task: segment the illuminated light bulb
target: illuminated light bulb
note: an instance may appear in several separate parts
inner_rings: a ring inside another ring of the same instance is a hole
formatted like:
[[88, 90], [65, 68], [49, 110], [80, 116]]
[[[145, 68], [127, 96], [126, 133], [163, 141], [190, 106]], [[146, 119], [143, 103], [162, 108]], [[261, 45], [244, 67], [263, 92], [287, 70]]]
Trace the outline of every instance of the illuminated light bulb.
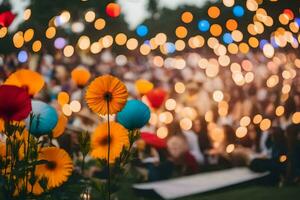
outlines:
[[87, 50], [90, 46], [90, 40], [88, 36], [83, 35], [83, 36], [80, 37], [78, 41], [78, 45], [81, 50]]
[[79, 101], [75, 100], [73, 100], [72, 102], [71, 100], [70, 107], [71, 111], [76, 113], [80, 111], [81, 109], [81, 105]]
[[212, 122], [214, 117], [213, 112], [211, 111], [207, 111], [205, 114], [205, 121], [208, 122]]
[[166, 34], [162, 33], [158, 33], [155, 37], [155, 40], [156, 44], [160, 45], [164, 44], [167, 40], [167, 38]]
[[222, 27], [218, 24], [215, 24], [211, 25], [210, 29], [210, 33], [214, 36], [217, 37], [221, 35], [222, 33]]
[[278, 116], [279, 117], [283, 115], [285, 110], [283, 106], [278, 106], [275, 111], [276, 116]]
[[26, 9], [24, 12], [23, 17], [24, 21], [27, 21], [31, 16], [31, 9]]
[[220, 13], [220, 9], [219, 8], [215, 6], [211, 6], [208, 10], [208, 16], [211, 18], [215, 19], [219, 17]]
[[240, 43], [239, 46], [239, 51], [244, 54], [247, 54], [249, 51], [249, 47], [247, 43]]
[[150, 124], [154, 126], [158, 123], [158, 118], [157, 114], [153, 113], [151, 113], [149, 121], [149, 125]]
[[205, 69], [205, 73], [207, 77], [212, 78], [217, 76], [219, 72], [219, 65], [218, 61], [214, 59], [210, 59], [208, 65], [209, 66]]
[[236, 133], [236, 137], [241, 138], [245, 137], [246, 136], [248, 131], [246, 127], [238, 127], [236, 130], [235, 135]]
[[237, 29], [238, 28], [238, 24], [236, 20], [232, 19], [230, 19], [226, 21], [226, 27], [229, 31], [233, 31]]
[[100, 44], [98, 43], [100, 42], [95, 42], [91, 44], [90, 49], [90, 50], [93, 54], [97, 54], [101, 52], [102, 48]]
[[210, 37], [207, 42], [208, 46], [212, 49], [214, 49], [219, 46], [219, 42], [218, 39], [214, 38], [215, 37]]
[[54, 27], [51, 27], [47, 28], [45, 35], [46, 35], [46, 38], [51, 39], [55, 37], [56, 33], [56, 28]]
[[168, 135], [168, 129], [165, 127], [161, 127], [157, 129], [157, 137], [161, 139], [163, 139], [167, 137]]
[[296, 22], [291, 22], [289, 25], [290, 30], [294, 33], [298, 33], [299, 31], [299, 24]]
[[13, 43], [16, 48], [21, 48], [24, 44], [23, 32], [19, 31], [20, 32], [15, 33], [13, 37]]
[[300, 112], [295, 112], [292, 116], [292, 122], [295, 124], [299, 124], [300, 122]]
[[219, 57], [218, 60], [219, 64], [224, 67], [228, 66], [230, 63], [230, 57], [226, 55], [223, 55]]
[[140, 46], [140, 53], [143, 55], [148, 55], [151, 51], [151, 49], [149, 45], [145, 44], [144, 44]]
[[214, 91], [213, 96], [214, 101], [219, 102], [221, 102], [223, 100], [224, 96], [223, 92], [219, 90], [215, 90], [217, 91]]
[[276, 75], [272, 75], [268, 78], [266, 83], [267, 87], [271, 88], [276, 86], [279, 82], [279, 77]]
[[191, 23], [193, 19], [193, 14], [190, 12], [187, 11], [185, 12], [181, 15], [181, 20], [185, 23]]
[[180, 120], [180, 125], [181, 129], [186, 131], [191, 129], [192, 127], [192, 123], [191, 119], [188, 118], [184, 118]]
[[241, 118], [240, 121], [240, 126], [242, 127], [246, 127], [250, 124], [251, 120], [249, 116], [245, 116]]
[[245, 75], [245, 82], [247, 83], [251, 83], [254, 79], [254, 73], [252, 72], [247, 72]]
[[100, 30], [104, 29], [106, 25], [106, 21], [102, 18], [98, 18], [94, 23], [94, 26], [96, 30]]
[[172, 123], [173, 119], [173, 115], [169, 112], [163, 112], [159, 114], [159, 119], [162, 123], [167, 124], [168, 124]]
[[41, 50], [42, 46], [42, 45], [41, 41], [37, 40], [32, 44], [32, 50], [35, 52], [37, 52]]
[[243, 33], [242, 32], [238, 30], [234, 30], [233, 32], [232, 30], [232, 37], [234, 41], [239, 42], [243, 40]]
[[279, 22], [284, 25], [287, 25], [289, 23], [289, 19], [288, 15], [284, 14], [280, 14], [279, 17]]
[[24, 32], [24, 41], [27, 42], [31, 41], [34, 36], [34, 30], [30, 28], [28, 29]]
[[72, 24], [71, 28], [74, 33], [79, 33], [83, 32], [84, 28], [85, 28], [84, 24], [81, 22], [76, 22], [72, 23]]
[[109, 48], [113, 43], [113, 37], [111, 35], [107, 35], [103, 37], [102, 40], [102, 44], [103, 48]]
[[254, 37], [250, 37], [248, 41], [249, 45], [253, 48], [257, 48], [259, 45], [259, 41]]
[[235, 145], [233, 144], [229, 144], [228, 146], [227, 144], [226, 151], [228, 153], [232, 153], [234, 151], [235, 147]]
[[272, 27], [274, 23], [273, 18], [268, 16], [267, 15], [265, 22], [264, 20], [264, 24], [268, 27]]
[[178, 38], [185, 38], [186, 37], [188, 32], [186, 28], [184, 26], [180, 26], [176, 28], [175, 33]]
[[7, 35], [8, 31], [7, 27], [1, 27], [0, 30], [0, 38], [3, 38]]
[[249, 24], [247, 27], [247, 31], [252, 35], [254, 36], [257, 35], [257, 31], [256, 33], [254, 24]]
[[70, 20], [71, 16], [69, 11], [64, 11], [60, 14], [59, 18], [60, 17], [61, 22], [59, 23], [64, 24], [66, 23]]
[[71, 116], [72, 115], [72, 111], [69, 104], [64, 104], [62, 108], [62, 111], [65, 116]]
[[164, 59], [160, 56], [155, 56], [153, 59], [153, 64], [157, 67], [162, 67], [164, 64]]
[[290, 92], [291, 88], [292, 87], [288, 84], [284, 84], [282, 88], [282, 93], [284, 94], [288, 94]]
[[223, 4], [227, 7], [231, 7], [235, 4], [235, 0], [223, 0]]
[[85, 21], [88, 22], [93, 22], [95, 19], [96, 15], [94, 11], [88, 11], [87, 13], [86, 11], [85, 17]]
[[170, 99], [166, 100], [165, 104], [165, 108], [170, 111], [177, 109], [176, 108], [176, 106], [177, 104], [175, 99]]
[[232, 43], [228, 45], [228, 52], [232, 54], [237, 54], [239, 49], [237, 45], [233, 43]]
[[285, 155], [281, 155], [279, 159], [280, 162], [282, 163], [286, 161], [287, 161], [287, 156]]
[[263, 119], [262, 115], [258, 114], [254, 116], [253, 119], [253, 123], [255, 124], [259, 124], [262, 120]]
[[255, 23], [254, 21], [254, 31], [258, 34], [262, 34], [264, 31], [264, 27], [262, 23], [256, 21]]
[[122, 46], [120, 45], [125, 45], [127, 40], [127, 36], [123, 33], [118, 33], [115, 38], [115, 40], [116, 44]]
[[184, 93], [186, 88], [184, 84], [185, 83], [179, 82], [177, 82], [174, 87], [175, 91], [179, 94], [180, 94]]
[[175, 43], [175, 47], [177, 51], [183, 51], [185, 48], [185, 42], [182, 40], [177, 40]]
[[202, 59], [199, 59], [198, 64], [198, 66], [202, 69], [206, 69], [208, 66], [208, 60], [204, 58], [200, 58]]
[[246, 5], [247, 9], [250, 11], [256, 11], [258, 8], [258, 3], [254, 0], [247, 0]]
[[237, 72], [241, 72], [241, 66], [237, 63], [232, 63], [230, 67], [231, 72], [233, 73]]
[[69, 45], [68, 45], [64, 47], [63, 53], [65, 57], [70, 57], [74, 54], [74, 50], [73, 46]]
[[271, 120], [269, 119], [263, 119], [260, 123], [260, 128], [263, 132], [264, 131], [268, 130], [271, 126]]
[[253, 67], [252, 63], [248, 60], [243, 60], [241, 64], [241, 65], [244, 70], [250, 72], [248, 71], [252, 71]]
[[130, 40], [129, 38], [126, 44], [127, 48], [130, 50], [135, 50], [136, 49], [138, 45], [138, 41], [134, 38], [130, 38]]

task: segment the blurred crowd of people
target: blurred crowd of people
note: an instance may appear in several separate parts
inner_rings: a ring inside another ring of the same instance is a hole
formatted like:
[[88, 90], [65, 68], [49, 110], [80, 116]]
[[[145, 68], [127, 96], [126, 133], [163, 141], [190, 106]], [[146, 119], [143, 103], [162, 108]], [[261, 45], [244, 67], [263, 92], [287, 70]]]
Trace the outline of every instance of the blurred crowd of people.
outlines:
[[[247, 166], [257, 172], [270, 171], [275, 182], [286, 180], [290, 182], [299, 181], [300, 173], [300, 78], [299, 73], [300, 61], [295, 52], [283, 53], [277, 53], [272, 59], [268, 59], [259, 53], [250, 53], [246, 55], [238, 55], [230, 57], [230, 64], [218, 59], [206, 52], [188, 52], [177, 56], [166, 58], [159, 56], [153, 56], [143, 57], [135, 55], [114, 55], [107, 49], [101, 55], [95, 56], [79, 54], [66, 59], [60, 51], [53, 55], [45, 53], [41, 55], [31, 55], [26, 63], [20, 63], [15, 54], [0, 57], [0, 83], [6, 80], [9, 74], [20, 68], [29, 68], [40, 72], [47, 83], [40, 96], [34, 97], [57, 106], [57, 95], [61, 90], [69, 93], [72, 100], [79, 100], [82, 104], [82, 110], [71, 117], [67, 135], [58, 139], [58, 144], [72, 153], [76, 153], [76, 138], [71, 136], [77, 131], [84, 130], [92, 132], [97, 125], [97, 116], [90, 112], [82, 100], [84, 96], [84, 88], [77, 87], [71, 79], [70, 73], [76, 67], [81, 65], [87, 68], [94, 77], [104, 74], [112, 74], [120, 78], [126, 84], [131, 98], [138, 98], [148, 102], [136, 89], [135, 80], [144, 79], [153, 83], [155, 88], [161, 88], [168, 94], [160, 108], [152, 109], [150, 123], [141, 131], [152, 133], [157, 136], [157, 140], [165, 145], [157, 147], [146, 140], [140, 139], [135, 143], [137, 158], [132, 164], [139, 173], [141, 181], [155, 181], [177, 176], [188, 175], [205, 171], [220, 169], [237, 166]], [[169, 99], [175, 100], [172, 105], [166, 105]]]

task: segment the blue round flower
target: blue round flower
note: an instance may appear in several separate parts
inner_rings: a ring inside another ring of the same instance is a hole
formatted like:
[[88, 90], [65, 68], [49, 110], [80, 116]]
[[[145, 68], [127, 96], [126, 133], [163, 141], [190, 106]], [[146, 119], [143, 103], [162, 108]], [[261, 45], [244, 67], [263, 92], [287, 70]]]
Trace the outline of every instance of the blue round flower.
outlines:
[[150, 110], [147, 105], [142, 102], [143, 101], [135, 100], [128, 100], [124, 108], [117, 114], [117, 121], [121, 124], [126, 128], [130, 130], [138, 129], [143, 127], [146, 123], [147, 124], [150, 118]]
[[198, 29], [203, 32], [204, 32], [208, 31], [210, 27], [210, 23], [206, 20], [200, 20], [198, 23]]
[[30, 121], [30, 117], [26, 118], [26, 123], [27, 127], [31, 134], [38, 137], [42, 135], [49, 134], [55, 127], [58, 121], [58, 118], [56, 110], [51, 106], [41, 101], [33, 100], [32, 101], [32, 113], [33, 117], [31, 119], [31, 123]]
[[243, 7], [239, 5], [235, 6], [234, 5], [233, 12], [234, 16], [239, 17], [245, 16], [244, 15], [245, 12]]

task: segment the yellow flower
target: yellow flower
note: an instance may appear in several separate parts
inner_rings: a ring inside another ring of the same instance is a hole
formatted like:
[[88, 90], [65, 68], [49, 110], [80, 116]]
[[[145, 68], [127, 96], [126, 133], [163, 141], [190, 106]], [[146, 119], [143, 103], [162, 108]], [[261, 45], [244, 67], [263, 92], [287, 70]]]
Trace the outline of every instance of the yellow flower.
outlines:
[[64, 117], [64, 114], [60, 114], [58, 120], [58, 121], [55, 128], [52, 131], [52, 136], [53, 138], [57, 138], [63, 134], [68, 123], [68, 119], [65, 115]]
[[[114, 114], [118, 112], [123, 108], [126, 103], [128, 97], [128, 93], [125, 85], [118, 79], [117, 78], [110, 75], [105, 75], [97, 78], [89, 85], [85, 96], [86, 101], [91, 110], [96, 113], [103, 115], [108, 114], [108, 110], [110, 114]], [[109, 111], [107, 108], [107, 100], [109, 103]]]
[[[129, 144], [128, 131], [123, 126], [116, 122], [110, 122], [110, 158], [109, 156], [110, 163], [114, 163], [115, 159], [119, 157], [123, 147], [127, 147]], [[95, 130], [91, 137], [91, 146], [92, 148], [91, 155], [93, 158], [106, 159], [107, 161], [108, 155], [108, 125], [107, 123], [103, 123], [98, 126]]]
[[22, 69], [15, 72], [8, 77], [4, 84], [7, 85], [14, 85], [20, 87], [26, 88], [28, 90], [28, 94], [32, 96], [33, 96], [39, 92], [43, 87], [44, 85], [44, 81], [42, 76], [38, 73], [37, 72], [25, 69]]
[[44, 160], [48, 161], [48, 163], [39, 165], [36, 167], [36, 174], [39, 179], [44, 177], [48, 180], [47, 185], [48, 189], [54, 188], [59, 186], [65, 182], [71, 174], [73, 169], [73, 164], [71, 159], [67, 152], [66, 152], [62, 149], [55, 147], [46, 147], [41, 149], [38, 156], [38, 160]]

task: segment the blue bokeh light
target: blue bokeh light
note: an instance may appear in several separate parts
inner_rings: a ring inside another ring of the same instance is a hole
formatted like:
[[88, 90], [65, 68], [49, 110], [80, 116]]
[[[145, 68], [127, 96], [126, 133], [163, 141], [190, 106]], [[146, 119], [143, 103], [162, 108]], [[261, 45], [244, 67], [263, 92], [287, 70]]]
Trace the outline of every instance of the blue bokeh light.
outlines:
[[231, 44], [233, 41], [233, 39], [230, 33], [226, 33], [223, 35], [223, 39], [224, 43], [229, 44]]
[[200, 20], [198, 23], [198, 29], [203, 32], [204, 32], [208, 31], [210, 27], [210, 23], [206, 20]]
[[269, 42], [267, 41], [269, 40], [263, 39], [261, 40], [259, 45], [260, 49], [263, 49], [264, 45], [268, 44]]
[[23, 50], [19, 52], [18, 55], [18, 61], [22, 63], [25, 63], [28, 59], [28, 55], [26, 51]]
[[234, 16], [236, 17], [240, 17], [244, 16], [245, 12], [244, 8], [242, 6], [238, 5], [236, 5], [235, 7], [234, 5], [233, 12]]
[[141, 37], [143, 37], [147, 35], [148, 33], [148, 27], [145, 25], [139, 25], [136, 30], [137, 35]]

